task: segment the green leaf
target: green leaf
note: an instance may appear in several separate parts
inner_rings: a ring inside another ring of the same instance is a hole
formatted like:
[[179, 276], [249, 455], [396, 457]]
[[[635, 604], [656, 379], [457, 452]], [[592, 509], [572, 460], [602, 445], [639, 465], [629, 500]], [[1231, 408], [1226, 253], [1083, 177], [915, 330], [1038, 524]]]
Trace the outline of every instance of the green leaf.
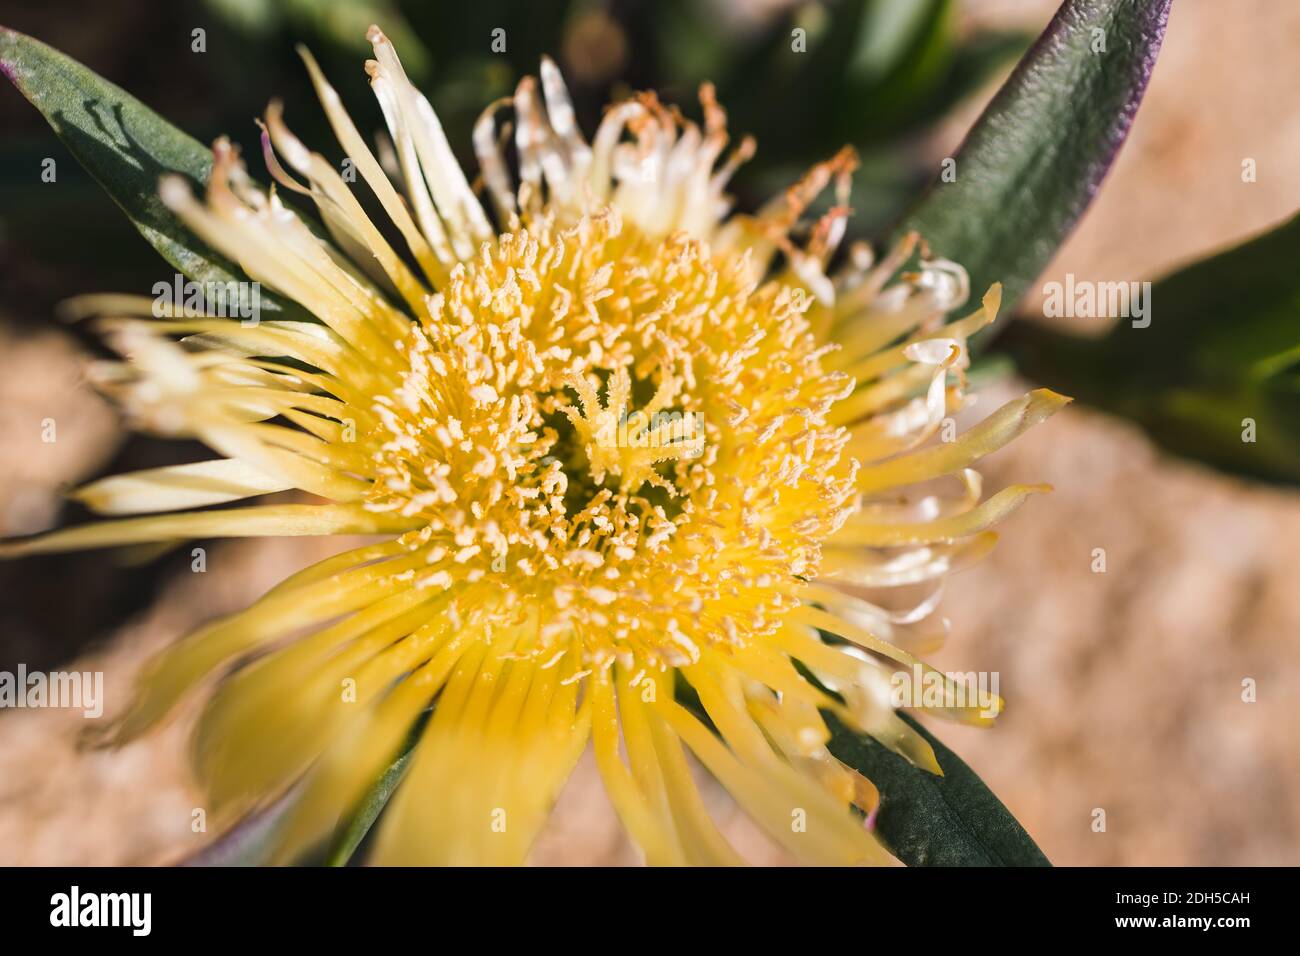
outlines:
[[354, 856], [402, 780], [433, 711], [432, 707], [424, 712], [411, 728], [397, 755], [353, 809], [342, 817], [332, 836], [326, 842], [321, 860], [326, 866], [345, 866]]
[[1009, 64], [1018, 61], [1034, 42], [1035, 34], [1017, 30], [989, 30], [975, 33], [957, 47], [948, 77], [933, 98], [927, 118], [938, 119], [945, 112], [979, 90], [999, 71]]
[[822, 712], [833, 735], [828, 749], [839, 759], [864, 774], [876, 785], [882, 797], [876, 820], [876, 832], [896, 856], [909, 866], [1050, 866], [1049, 861], [1017, 821], [972, 770], [907, 714], [899, 714], [929, 742], [945, 774], [941, 777], [920, 769], [874, 740], [850, 730], [830, 712]]
[[955, 181], [944, 182], [942, 171], [899, 229], [920, 231], [935, 254], [958, 261], [969, 271], [973, 288], [981, 291], [1000, 280], [1007, 305], [1013, 304], [1054, 254], [1091, 201], [1127, 135], [1151, 73], [1162, 40], [1171, 0], [1065, 0], [1051, 22], [983, 113], [955, 155]]
[[928, 45], [930, 37], [947, 30], [952, 11], [951, 0], [874, 0], [865, 6], [863, 19], [859, 25], [857, 43], [846, 69], [851, 82], [868, 83], [882, 79], [890, 72], [906, 65], [916, 47]]
[[[878, 788], [881, 799], [874, 830], [899, 860], [910, 866], [942, 865], [951, 866], [1050, 866], [1049, 861], [1016, 820], [971, 769], [906, 713], [898, 714], [929, 742], [945, 775], [941, 777], [922, 770], [869, 737], [851, 730], [832, 712], [824, 709], [821, 714], [832, 734], [828, 747], [835, 757], [863, 774]], [[693, 687], [678, 672], [674, 687], [675, 699], [713, 731], [717, 732]], [[816, 678], [796, 660], [795, 666], [805, 678], [817, 685]]]
[[1300, 270], [1300, 219], [1299, 215], [1274, 230], [1180, 270], [1153, 284], [1147, 301], [1149, 325], [1122, 319], [1101, 339], [1069, 335], [1025, 320], [1013, 323], [998, 343], [1012, 353], [1021, 372], [1071, 393], [1083, 401], [1137, 422], [1163, 448], [1237, 474], [1293, 484], [1300, 483]]
[[[955, 56], [955, 6], [952, 0], [876, 0], [866, 8], [864, 22], [860, 25], [861, 43], [850, 63], [831, 131], [836, 140], [864, 145], [879, 137], [915, 126], [918, 120], [936, 118], [925, 110], [950, 74]], [[872, 52], [882, 45], [886, 53]], [[883, 35], [886, 41], [869, 39]]]
[[239, 32], [256, 37], [268, 36], [287, 26], [295, 41], [311, 35], [336, 49], [363, 60], [374, 53], [365, 35], [370, 25], [379, 24], [401, 53], [404, 68], [416, 84], [426, 83], [432, 76], [432, 55], [392, 0], [206, 0], [206, 6]]
[[[60, 139], [127, 215], [142, 235], [173, 267], [196, 282], [248, 281], [242, 270], [198, 239], [164, 206], [158, 196], [159, 177], [169, 173], [180, 174], [199, 184], [207, 183], [212, 161], [210, 149], [176, 128], [126, 92], [65, 55], [22, 33], [0, 26], [0, 69], [44, 116]], [[263, 291], [260, 307], [269, 312], [284, 312], [296, 318], [305, 315], [298, 306]]]
[[329, 866], [344, 866], [352, 857], [377, 819], [403, 778], [414, 752], [413, 746], [403, 752], [374, 784], [342, 831], [341, 835], [326, 854], [325, 863]]

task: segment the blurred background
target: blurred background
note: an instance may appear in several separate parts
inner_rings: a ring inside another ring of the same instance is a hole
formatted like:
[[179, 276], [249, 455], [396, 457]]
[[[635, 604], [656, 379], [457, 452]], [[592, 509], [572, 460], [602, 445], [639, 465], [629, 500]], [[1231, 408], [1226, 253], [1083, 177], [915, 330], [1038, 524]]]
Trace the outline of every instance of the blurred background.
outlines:
[[[951, 642], [931, 661], [944, 670], [998, 670], [1008, 711], [993, 730], [930, 726], [976, 770], [1056, 864], [1294, 864], [1300, 861], [1300, 760], [1295, 715], [1300, 693], [1300, 497], [1289, 486], [1240, 479], [1160, 451], [1135, 425], [1079, 403], [986, 462], [986, 486], [1045, 480], [1057, 488], [1008, 520], [992, 558], [952, 579], [940, 613], [953, 621]], [[366, 25], [381, 23], [465, 154], [475, 116], [550, 51], [564, 69], [588, 133], [608, 100], [645, 87], [694, 113], [697, 84], [714, 80], [735, 134], [754, 133], [760, 151], [734, 184], [739, 207], [748, 210], [848, 141], [863, 155], [853, 194], [855, 235], [877, 240], [909, 206], [1057, 6], [1052, 0], [878, 0], [794, 4], [780, 0], [537, 0], [528, 4], [404, 2], [400, 0], [215, 0], [0, 3], [0, 21], [67, 52], [205, 142], [228, 132], [261, 173], [253, 118], [277, 95], [296, 134], [328, 155], [333, 143], [292, 44], [308, 43], [364, 130], [381, 125], [363, 73]], [[1300, 208], [1300, 116], [1286, 95], [1300, 86], [1300, 6], [1257, 0], [1177, 0], [1152, 83], [1129, 140], [1090, 212], [1021, 305], [1017, 322], [1042, 322], [1042, 281], [1151, 279], [1274, 225]], [[82, 291], [144, 292], [170, 271], [56, 139], [37, 111], [6, 83], [0, 96], [0, 535], [28, 533], [85, 518], [61, 493], [93, 476], [205, 458], [201, 447], [131, 435], [82, 379], [86, 357], [103, 353], [91, 334], [53, 319], [56, 302]], [[206, 575], [191, 574], [189, 555], [95, 552], [0, 563], [0, 670], [104, 670], [109, 714], [119, 709], [142, 660], [199, 623], [245, 605], [293, 570], [353, 544], [347, 540], [287, 540], [211, 543]], [[119, 753], [78, 752], [78, 712], [0, 711], [0, 864], [165, 863], [191, 854], [216, 835], [191, 833], [191, 809], [202, 805], [184, 760], [191, 713]], [[583, 761], [534, 855], [540, 863], [634, 863], [589, 762]], [[1026, 387], [1005, 362], [988, 361], [979, 416]], [[726, 829], [761, 859], [780, 859], [717, 794], [710, 795]], [[790, 56], [793, 27], [806, 29], [810, 56]], [[58, 442], [42, 443], [39, 423], [56, 419]], [[56, 159], [57, 182], [40, 181], [43, 159]], [[1258, 701], [1242, 702], [1242, 679], [1256, 681]], [[1256, 160], [1257, 181], [1242, 182], [1242, 159]], [[1094, 573], [1094, 549], [1106, 549], [1106, 573]], [[505, 53], [490, 49], [495, 28], [505, 29]], [[194, 29], [205, 30], [206, 52], [191, 49]], [[1106, 832], [1092, 829], [1096, 808], [1106, 810]]]

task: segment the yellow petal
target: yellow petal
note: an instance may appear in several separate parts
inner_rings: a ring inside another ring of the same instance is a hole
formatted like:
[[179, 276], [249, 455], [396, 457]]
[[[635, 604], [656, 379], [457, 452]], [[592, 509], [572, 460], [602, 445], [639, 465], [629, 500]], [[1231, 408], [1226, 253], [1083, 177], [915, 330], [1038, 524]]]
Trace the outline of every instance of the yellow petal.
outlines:
[[245, 462], [235, 459], [216, 460], [140, 471], [110, 477], [88, 484], [70, 495], [98, 514], [118, 515], [170, 511], [207, 506], [289, 489], [293, 486], [287, 480], [267, 475]]
[[833, 544], [884, 547], [945, 542], [982, 532], [1011, 513], [1030, 495], [1052, 491], [1050, 485], [1013, 485], [991, 497], [980, 505], [961, 514], [926, 522], [886, 523], [857, 519], [852, 519], [832, 538]]
[[1069, 403], [1070, 399], [1046, 389], [1038, 389], [1008, 403], [952, 442], [944, 443], [905, 455], [889, 461], [864, 467], [858, 477], [858, 488], [865, 494], [928, 480], [957, 472], [1013, 440], [1031, 427], [1041, 422]]
[[0, 543], [0, 558], [82, 549], [93, 549], [146, 542], [193, 538], [400, 533], [415, 528], [413, 520], [390, 514], [376, 514], [354, 504], [324, 505], [266, 505], [247, 508], [151, 516], [90, 524], [75, 528], [59, 530], [22, 540]]

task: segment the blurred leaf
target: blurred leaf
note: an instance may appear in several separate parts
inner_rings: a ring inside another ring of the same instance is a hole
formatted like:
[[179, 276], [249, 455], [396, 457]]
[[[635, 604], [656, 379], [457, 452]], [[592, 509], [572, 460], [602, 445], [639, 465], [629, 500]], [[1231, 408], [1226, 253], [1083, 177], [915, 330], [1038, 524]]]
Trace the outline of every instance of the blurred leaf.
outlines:
[[416, 84], [429, 80], [433, 57], [392, 0], [205, 0], [207, 7], [221, 18], [229, 28], [248, 37], [267, 38], [286, 28], [295, 42], [310, 39], [320, 41], [355, 58], [369, 58], [373, 51], [366, 35], [370, 25], [379, 25], [394, 43], [402, 58], [404, 68]]
[[[901, 137], [938, 119], [1029, 45], [1031, 36], [1013, 33], [977, 33], [967, 39], [959, 35], [956, 0], [855, 0], [801, 3], [742, 32], [727, 18], [709, 14], [709, 5], [695, 0], [663, 0], [648, 26], [654, 37], [659, 75], [649, 81], [672, 100], [689, 103], [699, 82], [714, 80], [734, 135], [754, 134], [760, 147], [755, 158], [740, 169], [733, 186], [743, 208], [752, 208], [798, 179], [815, 160], [826, 158], [848, 143], [856, 148], [863, 162], [854, 179], [852, 235], [874, 238], [899, 218], [930, 176]], [[794, 50], [795, 30], [803, 30], [804, 52]]]
[[677, 94], [690, 92], [701, 83], [708, 81], [722, 85], [741, 50], [753, 41], [739, 36], [728, 42], [723, 24], [697, 0], [662, 0], [652, 9], [638, 10], [628, 25], [637, 31], [648, 30], [655, 38], [656, 67], [661, 76], [658, 88]]
[[935, 24], [947, 16], [952, 6], [950, 0], [928, 0], [922, 3], [915, 0], [872, 0], [865, 7], [856, 45], [846, 69], [849, 79], [859, 82], [879, 80], [904, 63], [916, 45], [918, 38], [933, 33]]
[[972, 770], [907, 714], [899, 714], [930, 743], [945, 775], [937, 776], [918, 768], [869, 737], [855, 733], [828, 712], [822, 712], [833, 735], [828, 747], [839, 760], [863, 773], [876, 785], [882, 797], [874, 829], [894, 854], [908, 866], [1050, 866], [1049, 861], [1017, 821]]
[[[158, 196], [158, 178], [167, 173], [178, 173], [197, 183], [205, 183], [211, 171], [211, 152], [124, 91], [65, 55], [22, 33], [0, 26], [0, 68], [43, 115], [61, 141], [117, 203], [148, 242], [175, 268], [196, 282], [248, 281], [239, 268], [198, 239], [164, 206]], [[264, 291], [260, 300], [264, 310], [302, 312], [298, 307]]]
[[242, 33], [263, 37], [270, 35], [280, 26], [282, 19], [282, 11], [280, 3], [275, 0], [206, 0], [207, 6], [231, 27]]
[[[453, 150], [465, 164], [475, 163], [470, 145], [473, 124], [492, 101], [512, 93], [520, 77], [537, 74], [542, 54], [554, 56], [565, 70], [576, 108], [587, 129], [599, 119], [605, 98], [593, 104], [586, 89], [565, 61], [565, 35], [571, 24], [570, 7], [577, 7], [577, 0], [535, 0], [513, 4], [475, 3], [448, 4], [393, 0], [409, 20], [412, 33], [422, 41], [434, 65], [424, 90], [437, 111]], [[505, 52], [493, 50], [494, 31], [504, 30]], [[394, 39], [405, 64], [405, 51]]]
[[[282, 9], [285, 20], [296, 32], [313, 34], [362, 59], [374, 57], [372, 47], [366, 36], [370, 25], [379, 25], [400, 53], [404, 69], [417, 84], [428, 80], [432, 74], [433, 60], [427, 47], [391, 0], [272, 0]], [[485, 48], [489, 38], [484, 38]]]
[[[938, 91], [951, 71], [955, 55], [955, 4], [950, 0], [874, 0], [865, 7], [862, 29], [867, 37], [879, 31], [891, 37], [888, 54], [875, 69], [863, 73], [860, 66], [861, 47], [849, 67], [846, 86], [836, 108], [833, 136], [848, 143], [862, 144], [887, 133], [900, 132], [916, 125], [925, 104]], [[954, 104], [946, 103], [940, 109], [949, 109]]]
[[[806, 166], [814, 159], [828, 155], [846, 143], [862, 145], [912, 124], [920, 101], [941, 87], [954, 56], [953, 0], [851, 0], [841, 3], [808, 3], [772, 20], [739, 54], [729, 58], [726, 75], [709, 77], [718, 82], [720, 98], [733, 117], [732, 128], [738, 133], [751, 133], [759, 139], [759, 163], [797, 160]], [[803, 49], [795, 49], [795, 30], [800, 30]], [[736, 43], [728, 37], [718, 43]]]
[[[1153, 284], [1148, 302], [1150, 325], [1140, 329], [1124, 318], [1101, 339], [1068, 335], [1025, 320], [1012, 323], [998, 345], [1005, 345], [1024, 373], [1065, 390], [1086, 402], [1139, 423], [1155, 441], [1170, 451], [1246, 476], [1300, 484], [1300, 269], [1300, 216], [1269, 232], [1176, 272]], [[1255, 423], [1254, 441], [1244, 441], [1248, 418]]]
[[936, 181], [899, 228], [919, 230], [935, 254], [958, 261], [969, 271], [973, 288], [983, 290], [997, 280], [1004, 285], [1004, 302], [1012, 305], [1050, 259], [1091, 201], [1127, 135], [1151, 73], [1162, 39], [1171, 0], [1065, 0], [1050, 24], [983, 113], [956, 154], [955, 182]]
[[1022, 31], [990, 31], [976, 32], [956, 48], [947, 77], [931, 98], [922, 118], [926, 120], [938, 119], [947, 111], [952, 109], [967, 97], [974, 94], [1002, 68], [1023, 56], [1036, 37], [1032, 34]]
[[292, 809], [298, 792], [292, 788], [270, 805], [245, 817], [203, 849], [179, 862], [184, 866], [223, 867], [264, 865], [270, 860], [278, 830]]

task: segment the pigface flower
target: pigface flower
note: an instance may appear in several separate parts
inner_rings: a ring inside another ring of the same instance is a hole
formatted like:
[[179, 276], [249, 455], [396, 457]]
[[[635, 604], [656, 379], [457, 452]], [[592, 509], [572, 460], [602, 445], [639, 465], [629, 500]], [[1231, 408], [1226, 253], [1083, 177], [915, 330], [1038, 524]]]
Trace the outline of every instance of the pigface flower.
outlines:
[[[196, 766], [218, 812], [233, 817], [289, 791], [294, 806], [278, 838], [281, 860], [320, 843], [412, 739], [409, 769], [381, 819], [374, 858], [383, 863], [520, 863], [580, 754], [591, 743], [613, 805], [650, 864], [738, 862], [706, 811], [686, 757], [689, 751], [786, 850], [812, 864], [889, 863], [869, 824], [876, 788], [829, 752], [827, 714], [937, 773], [930, 745], [896, 714], [890, 679], [943, 634], [925, 622], [946, 575], [992, 547], [990, 526], [1040, 486], [1014, 486], [985, 499], [973, 463], [1061, 407], [1065, 399], [1042, 390], [1010, 403], [951, 441], [936, 433], [963, 404], [968, 337], [996, 316], [997, 286], [966, 316], [948, 321], [969, 296], [965, 272], [909, 236], [877, 262], [865, 246], [841, 250], [854, 155], [844, 150], [751, 215], [732, 214], [724, 187], [755, 146], [749, 139], [729, 151], [725, 115], [706, 85], [699, 125], [645, 93], [609, 108], [590, 142], [579, 129], [562, 77], [552, 61], [485, 112], [473, 131], [480, 188], [459, 167], [431, 104], [409, 81], [390, 42], [372, 27], [375, 59], [365, 65], [391, 140], [384, 163], [375, 157], [309, 54], [303, 56], [334, 132], [360, 178], [355, 192], [332, 164], [294, 137], [274, 102], [262, 122], [263, 159], [278, 188], [257, 187], [229, 142], [218, 140], [204, 197], [176, 178], [162, 181], [161, 198], [197, 235], [304, 313], [244, 322], [118, 295], [82, 301], [126, 360], [97, 369], [98, 382], [143, 429], [198, 438], [220, 458], [103, 479], [76, 493], [89, 507], [118, 518], [5, 546], [10, 554], [225, 536], [363, 534], [375, 540], [291, 576], [247, 609], [182, 640], [151, 665], [113, 739], [139, 735], [201, 684], [215, 683], [197, 729]], [[929, 710], [980, 724], [991, 714], [947, 692]], [[297, 489], [295, 503], [208, 507]], [[284, 194], [310, 197], [324, 228], [302, 219]], [[921, 594], [909, 610], [880, 596], [903, 586]], [[811, 222], [806, 210], [827, 189], [831, 209]]]

